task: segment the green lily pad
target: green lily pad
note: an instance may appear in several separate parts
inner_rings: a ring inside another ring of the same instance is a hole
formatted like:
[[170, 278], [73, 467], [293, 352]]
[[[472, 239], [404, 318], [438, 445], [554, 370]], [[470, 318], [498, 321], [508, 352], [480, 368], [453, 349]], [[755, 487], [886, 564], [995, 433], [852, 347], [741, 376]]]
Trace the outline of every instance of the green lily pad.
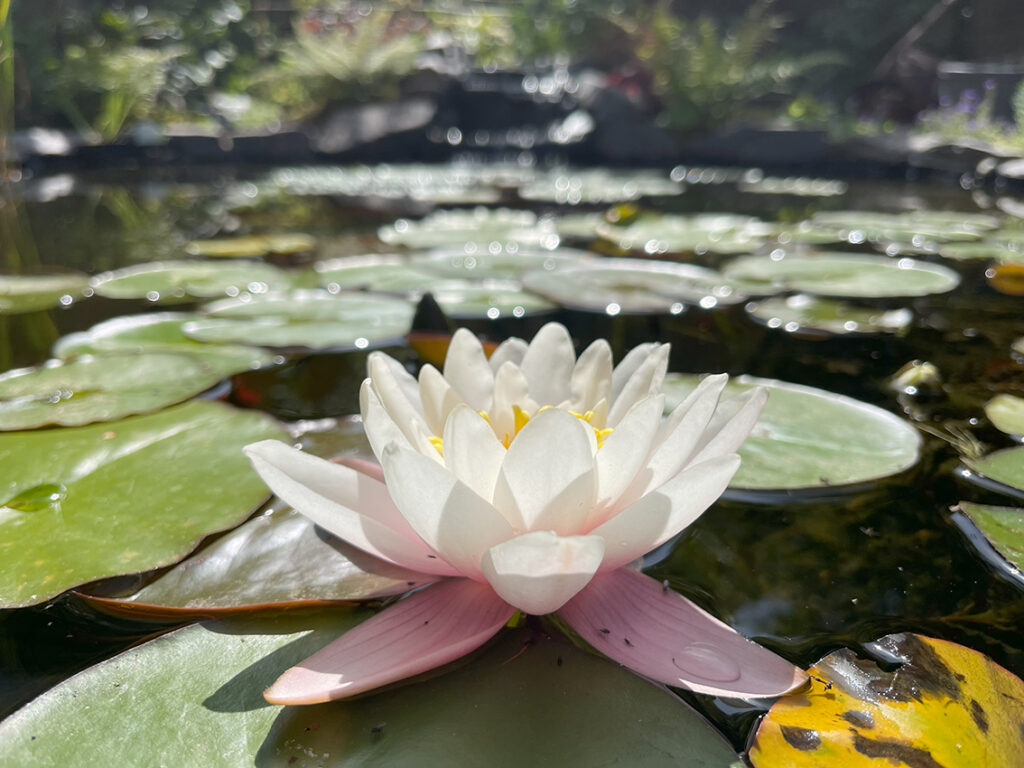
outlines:
[[84, 356], [70, 361], [52, 360], [42, 366], [11, 371], [0, 375], [0, 430], [30, 429], [46, 425], [78, 426], [95, 422], [116, 420], [126, 416], [151, 411], [185, 400], [210, 388], [223, 379], [222, 374], [206, 365], [201, 358], [185, 354], [166, 352], [129, 353], [111, 353]]
[[590, 241], [599, 237], [598, 231], [602, 225], [608, 223], [602, 213], [571, 213], [558, 215], [553, 222], [556, 231], [560, 238], [581, 241]]
[[190, 241], [184, 248], [189, 255], [203, 257], [230, 258], [261, 257], [275, 254], [288, 255], [312, 251], [316, 246], [316, 238], [302, 233], [277, 233], [279, 234], [258, 235]]
[[992, 260], [1004, 262], [1019, 262], [1024, 261], [1024, 253], [1019, 248], [996, 242], [986, 241], [981, 242], [953, 243], [943, 245], [939, 250], [939, 254], [944, 258], [955, 260], [972, 260], [977, 259]]
[[811, 680], [809, 688], [780, 698], [760, 724], [749, 749], [749, 757], [754, 768], [880, 768], [884, 766], [906, 766], [910, 768], [939, 768], [943, 766], [1007, 766], [1024, 764], [1024, 682], [979, 652], [948, 641], [906, 633], [885, 636], [869, 646], [875, 656], [886, 663], [885, 670], [845, 648], [830, 654], [808, 670]]
[[412, 257], [412, 265], [424, 267], [450, 278], [465, 279], [491, 278], [496, 279], [516, 279], [529, 270], [553, 270], [595, 260], [595, 255], [578, 249], [562, 248], [551, 250], [513, 246], [509, 248], [494, 244], [487, 248], [473, 246], [435, 249], [426, 254]]
[[985, 414], [996, 428], [1005, 433], [1013, 435], [1024, 435], [1024, 398], [1017, 397], [1009, 394], [998, 394], [984, 406]]
[[274, 354], [257, 347], [237, 345], [203, 344], [184, 335], [182, 325], [202, 317], [195, 313], [165, 312], [123, 316], [99, 323], [87, 331], [71, 334], [60, 339], [54, 345], [53, 352], [56, 357], [64, 358], [77, 355], [113, 352], [176, 352], [198, 356], [207, 366], [225, 376], [270, 365], [274, 360]]
[[313, 264], [319, 284], [334, 293], [343, 290], [366, 290], [384, 292], [414, 293], [421, 291], [442, 278], [439, 274], [412, 264], [406, 257], [390, 254], [371, 254], [367, 255], [343, 257]]
[[647, 215], [636, 218], [627, 225], [603, 224], [597, 229], [602, 236], [624, 250], [641, 250], [648, 254], [706, 252], [734, 254], [752, 251], [776, 233], [775, 227], [755, 218], [736, 214], [708, 214], [682, 215], [668, 214], [657, 216]]
[[290, 279], [286, 273], [268, 264], [255, 261], [238, 260], [212, 261], [169, 261], [148, 263], [101, 274], [92, 279], [92, 287], [98, 295], [116, 299], [144, 299], [154, 302], [171, 303], [226, 296], [237, 296], [244, 293], [260, 294], [289, 287]]
[[45, 275], [0, 275], [0, 314], [15, 314], [47, 309], [61, 305], [68, 305], [83, 294], [89, 283], [89, 278], [85, 274], [71, 273]]
[[758, 174], [751, 177], [745, 177], [738, 185], [738, 189], [743, 193], [786, 195], [805, 197], [831, 197], [845, 194], [849, 186], [844, 181], [821, 178], [799, 177], [765, 177]]
[[518, 282], [507, 280], [486, 280], [480, 281], [458, 280], [440, 281], [430, 286], [430, 291], [447, 316], [454, 318], [472, 318], [496, 320], [503, 317], [521, 318], [536, 313], [554, 311], [558, 307], [545, 298], [524, 289]]
[[551, 249], [558, 246], [559, 238], [551, 220], [538, 218], [535, 214], [529, 211], [500, 208], [492, 209], [479, 207], [474, 209], [437, 210], [419, 221], [402, 219], [379, 230], [378, 235], [383, 242], [393, 245], [401, 245], [411, 248], [429, 248], [470, 243], [488, 244], [494, 242], [534, 246]]
[[979, 478], [968, 475], [968, 479], [976, 480], [987, 486], [994, 482], [996, 489], [1018, 496], [1024, 495], [1024, 447], [1015, 447], [994, 452], [978, 458], [963, 458], [962, 462], [971, 472], [982, 477]]
[[[902, 472], [915, 465], [920, 456], [921, 438], [911, 425], [889, 412], [851, 398], [814, 388], [773, 380], [740, 375], [731, 379], [722, 398], [726, 398], [758, 386], [768, 387], [768, 402], [754, 430], [738, 450], [743, 462], [729, 488], [741, 491], [820, 491], [837, 487], [858, 485], [879, 480]], [[670, 411], [697, 386], [701, 377], [693, 375], [669, 374], [665, 382], [666, 410]]]
[[553, 271], [537, 270], [524, 274], [522, 280], [526, 288], [568, 307], [612, 315], [642, 313], [679, 314], [686, 304], [696, 304], [705, 308], [742, 302], [747, 298], [735, 291], [733, 286], [716, 271], [693, 265], [640, 259], [598, 259], [578, 265], [563, 267]]
[[1024, 513], [1024, 509], [979, 504], [968, 502], [961, 502], [954, 509], [965, 515], [983, 535], [1005, 562], [1015, 569], [1017, 578], [1024, 578]]
[[815, 297], [807, 294], [798, 294], [785, 297], [773, 297], [761, 301], [748, 303], [744, 309], [759, 322], [770, 328], [780, 328], [788, 332], [809, 335], [831, 336], [840, 335], [863, 335], [885, 333], [900, 333], [906, 331], [913, 319], [913, 313], [908, 309], [883, 310], [853, 305], [843, 302]]
[[240, 449], [253, 441], [287, 436], [277, 423], [264, 414], [234, 409], [219, 403], [194, 401], [155, 413], [97, 425], [0, 435], [0, 463], [4, 468], [3, 502], [0, 511], [0, 608], [39, 604], [70, 588], [101, 578], [150, 570], [179, 561], [208, 534], [233, 527], [246, 518], [267, 496], [266, 487], [251, 469]]
[[396, 767], [485, 766], [500, 768], [535, 764], [541, 754], [545, 764], [567, 766], [620, 764], [645, 768], [669, 764], [683, 768], [726, 768], [737, 760], [735, 753], [707, 723], [670, 693], [564, 641], [524, 631], [506, 632], [476, 657], [438, 677], [349, 702], [282, 708], [265, 704], [260, 694], [283, 670], [307, 657], [364, 617], [366, 612], [333, 611], [299, 616], [210, 622], [179, 629], [87, 670], [46, 693], [0, 724], [0, 763], [48, 768], [76, 765], [289, 766], [296, 768], [331, 765], [384, 765]]
[[753, 293], [768, 294], [786, 291], [799, 291], [821, 296], [853, 298], [883, 298], [923, 296], [948, 292], [960, 284], [959, 276], [948, 268], [908, 258], [891, 259], [886, 257], [835, 253], [824, 253], [811, 256], [786, 255], [780, 259], [774, 256], [750, 256], [737, 259], [722, 269], [725, 277], [739, 284], [741, 289]]
[[843, 239], [855, 244], [867, 241], [884, 243], [899, 242], [933, 250], [939, 244], [951, 242], [968, 242], [980, 239], [986, 233], [999, 227], [1000, 218], [984, 214], [949, 211], [917, 211], [894, 214], [862, 211], [831, 211], [816, 213], [809, 221], [814, 228], [836, 230]]
[[364, 293], [332, 294], [326, 291], [310, 290], [220, 301], [203, 307], [206, 317], [184, 324], [183, 331], [189, 338], [204, 342], [237, 344], [246, 343], [275, 348], [299, 348], [310, 349], [343, 348], [365, 349], [392, 342], [408, 333], [415, 308], [410, 301], [389, 296]]
[[519, 188], [520, 197], [527, 200], [573, 205], [596, 205], [628, 202], [647, 196], [672, 196], [682, 194], [684, 186], [667, 175], [651, 171], [618, 171], [607, 169], [563, 169], [550, 172]]

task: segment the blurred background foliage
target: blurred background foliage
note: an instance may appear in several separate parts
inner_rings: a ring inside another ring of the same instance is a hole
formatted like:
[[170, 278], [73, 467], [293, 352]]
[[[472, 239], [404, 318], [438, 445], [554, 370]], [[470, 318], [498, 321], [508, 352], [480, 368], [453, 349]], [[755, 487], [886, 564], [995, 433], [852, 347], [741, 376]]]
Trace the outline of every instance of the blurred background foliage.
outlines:
[[[976, 17], [972, 9], [982, 2], [998, 7], [1018, 0], [852, 0], [822, 4], [816, 0], [643, 0], [628, 3], [621, 0], [396, 0], [382, 4], [341, 0], [76, 0], [14, 0], [3, 32], [13, 34], [15, 56], [0, 63], [13, 69], [14, 122], [21, 127], [42, 125], [75, 129], [94, 140], [111, 140], [141, 121], [200, 124], [210, 128], [275, 128], [287, 121], [309, 117], [331, 104], [394, 100], [401, 96], [403, 80], [424, 66], [430, 54], [464, 62], [464, 66], [527, 72], [551, 66], [586, 68], [602, 73], [666, 126], [682, 133], [706, 132], [733, 121], [770, 118], [819, 124], [838, 115], [911, 118], [937, 104], [934, 81], [923, 82], [921, 105], [887, 93], [887, 83], [933, 75], [939, 57], [976, 58], [982, 35], [987, 58], [1004, 59], [1020, 49], [1015, 37], [1001, 42], [995, 11]], [[949, 124], [940, 108], [929, 117], [944, 130], [967, 130], [962, 107]], [[989, 120], [1004, 140], [1013, 126]]]

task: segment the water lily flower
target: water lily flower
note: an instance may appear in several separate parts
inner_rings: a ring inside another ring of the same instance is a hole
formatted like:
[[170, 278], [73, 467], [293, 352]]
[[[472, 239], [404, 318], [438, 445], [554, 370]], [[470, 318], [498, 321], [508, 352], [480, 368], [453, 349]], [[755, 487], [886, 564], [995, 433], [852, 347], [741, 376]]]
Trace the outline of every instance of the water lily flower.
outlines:
[[719, 403], [727, 376], [709, 376], [663, 421], [664, 397], [660, 391], [668, 360], [668, 345], [648, 344], [633, 349], [613, 370], [610, 346], [600, 339], [576, 358], [567, 330], [550, 323], [529, 344], [517, 339], [502, 343], [488, 360], [477, 338], [463, 329], [454, 335], [442, 373], [427, 365], [416, 379], [390, 357], [375, 352], [360, 394], [366, 435], [380, 464], [355, 460], [334, 464], [273, 440], [249, 445], [246, 450], [260, 476], [279, 497], [319, 525], [372, 556], [409, 571], [412, 583], [434, 582], [396, 602], [284, 674], [264, 694], [272, 704], [306, 704], [344, 698], [435, 668], [482, 646], [518, 611], [539, 615], [555, 612], [594, 648], [650, 679], [708, 694], [741, 697], [777, 696], [805, 682], [804, 672], [747, 639], [678, 594], [635, 569], [638, 559], [682, 531], [718, 498], [739, 466], [738, 448], [756, 422], [767, 395], [762, 389]]

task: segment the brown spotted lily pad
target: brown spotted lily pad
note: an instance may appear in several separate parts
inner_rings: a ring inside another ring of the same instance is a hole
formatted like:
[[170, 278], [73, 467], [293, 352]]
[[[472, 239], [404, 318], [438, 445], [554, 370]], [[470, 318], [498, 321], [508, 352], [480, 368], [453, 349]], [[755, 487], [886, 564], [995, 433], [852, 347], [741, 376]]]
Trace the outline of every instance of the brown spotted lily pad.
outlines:
[[833, 768], [956, 768], [960, 766], [1024, 766], [1024, 682], [976, 651], [947, 641], [906, 633], [886, 636], [871, 645], [871, 650], [882, 662], [899, 665], [891, 671], [882, 670], [874, 661], [859, 658], [848, 648], [832, 653], [809, 670], [812, 687], [779, 699], [759, 725], [748, 754], [754, 768]]

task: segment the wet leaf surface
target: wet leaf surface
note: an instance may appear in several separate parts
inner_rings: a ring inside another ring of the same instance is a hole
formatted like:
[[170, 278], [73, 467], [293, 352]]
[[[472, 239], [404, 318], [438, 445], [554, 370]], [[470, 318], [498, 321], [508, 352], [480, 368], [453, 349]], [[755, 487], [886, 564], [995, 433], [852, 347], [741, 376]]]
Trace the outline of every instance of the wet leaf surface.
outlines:
[[166, 303], [180, 303], [197, 299], [222, 297], [248, 293], [257, 294], [290, 287], [291, 276], [275, 267], [256, 261], [226, 260], [209, 262], [195, 261], [176, 261], [154, 262], [101, 274], [92, 279], [91, 284], [98, 295], [116, 299], [143, 299], [148, 301]]
[[728, 768], [737, 757], [714, 730], [676, 697], [610, 662], [532, 630], [506, 631], [480, 653], [435, 676], [352, 701], [305, 707], [275, 707], [264, 702], [260, 693], [280, 674], [365, 618], [368, 613], [336, 609], [274, 618], [220, 621], [190, 626], [151, 641], [81, 673], [43, 695], [0, 725], [0, 763], [54, 768], [79, 765], [331, 766], [356, 764], [427, 767], [459, 765], [518, 766], [543, 763], [575, 767], [619, 763], [642, 768], [669, 764], [692, 768]]
[[996, 428], [1005, 433], [1013, 435], [1024, 435], [1024, 398], [1006, 394], [1000, 394], [990, 400], [984, 407], [985, 413], [988, 418]]
[[889, 672], [845, 649], [832, 653], [810, 669], [811, 689], [780, 698], [756, 731], [749, 755], [754, 768], [780, 766], [826, 768], [880, 768], [897, 765], [913, 768], [955, 768], [959, 766], [1010, 766], [1024, 763], [1024, 682], [978, 652], [954, 643], [912, 634], [886, 635], [874, 644], [874, 656], [899, 666]]
[[956, 509], [964, 514], [977, 528], [1002, 558], [1016, 570], [1018, 578], [1024, 570], [1024, 509], [980, 504], [968, 502], [961, 502]]
[[[737, 490], [822, 490], [837, 486], [861, 484], [893, 475], [912, 467], [919, 458], [921, 439], [913, 427], [891, 413], [854, 399], [822, 390], [773, 380], [744, 376], [731, 379], [723, 396], [727, 398], [756, 386], [766, 386], [769, 391], [768, 403], [751, 435], [738, 450], [743, 461], [729, 488]], [[666, 410], [671, 410], [696, 386], [701, 377], [671, 373], [666, 380]]]
[[887, 310], [856, 306], [849, 303], [820, 298], [805, 294], [798, 294], [793, 296], [772, 298], [746, 304], [746, 309], [754, 319], [770, 328], [782, 329], [790, 333], [813, 334], [818, 331], [822, 336], [860, 334], [901, 333], [908, 329], [913, 319], [913, 312], [908, 309], [893, 309]]
[[0, 430], [29, 429], [49, 425], [76, 426], [103, 421], [113, 421], [130, 415], [152, 411], [183, 401], [212, 387], [224, 378], [222, 373], [208, 366], [202, 358], [183, 353], [163, 352], [132, 353], [110, 353], [85, 356], [69, 361], [52, 360], [43, 366], [0, 373]]
[[981, 476], [981, 480], [993, 481], [996, 485], [994, 490], [1004, 490], [1017, 495], [1024, 493], [1024, 447], [1003, 449], [978, 458], [962, 458], [963, 464], [972, 472]]
[[194, 401], [156, 413], [97, 425], [0, 435], [0, 463], [4, 468], [0, 514], [0, 604], [3, 608], [37, 604], [72, 587], [101, 578], [150, 570], [179, 561], [210, 533], [230, 528], [244, 520], [269, 495], [241, 452], [242, 446], [261, 439], [285, 437], [279, 425], [264, 414], [240, 411], [218, 403]]

